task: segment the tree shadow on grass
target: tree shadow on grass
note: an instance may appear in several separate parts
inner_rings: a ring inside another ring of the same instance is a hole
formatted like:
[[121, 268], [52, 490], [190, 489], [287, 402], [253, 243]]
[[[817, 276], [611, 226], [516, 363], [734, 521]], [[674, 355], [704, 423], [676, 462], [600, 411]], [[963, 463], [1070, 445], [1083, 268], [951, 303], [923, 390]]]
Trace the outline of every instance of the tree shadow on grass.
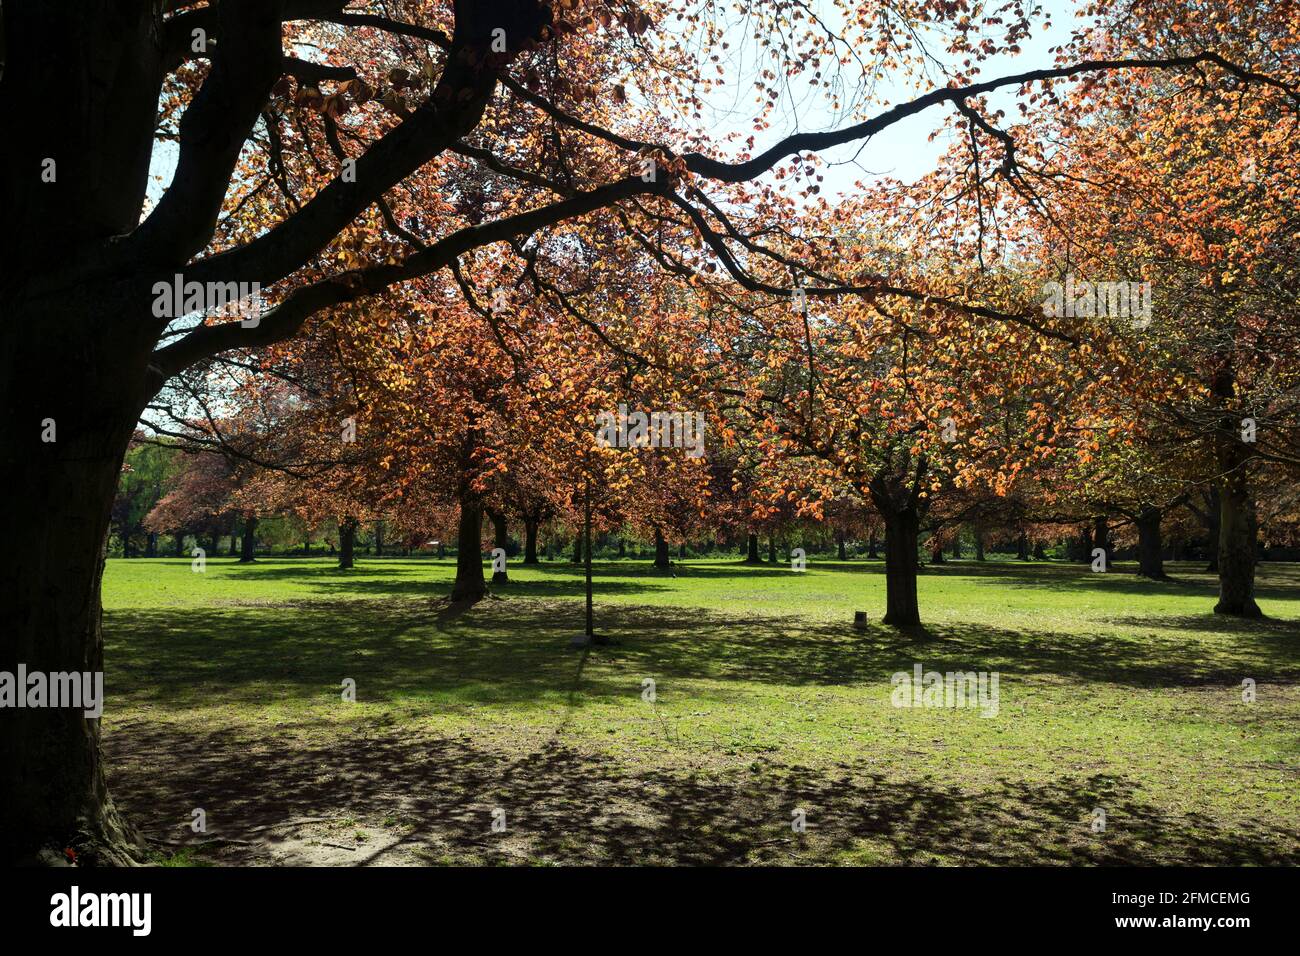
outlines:
[[[555, 700], [570, 683], [574, 656], [568, 641], [583, 628], [579, 602], [516, 598], [485, 601], [449, 614], [445, 601], [314, 601], [251, 607], [133, 609], [105, 612], [108, 701], [207, 706], [215, 699], [262, 704], [272, 700], [322, 702], [337, 696], [341, 680], [351, 677], [363, 699], [442, 696], [447, 707], [480, 702], [535, 702]], [[629, 669], [662, 677], [767, 683], [780, 686], [889, 685], [891, 675], [921, 662], [927, 670], [997, 670], [1005, 681], [1035, 675], [1144, 687], [1239, 685], [1243, 674], [1260, 681], [1300, 680], [1300, 644], [1277, 628], [1254, 626], [1233, 633], [1233, 640], [1189, 640], [1186, 631], [1129, 638], [1108, 633], [1048, 633], [972, 624], [934, 626], [918, 636], [876, 624], [861, 632], [848, 623], [690, 608], [614, 604], [597, 607], [597, 626], [619, 643], [592, 651], [607, 675]], [[626, 685], [610, 675], [588, 683], [588, 695], [624, 695]]]
[[[468, 739], [362, 732], [310, 744], [293, 743], [288, 736], [306, 728], [285, 727], [280, 737], [248, 739], [223, 730], [189, 734], [142, 721], [119, 727], [106, 738], [112, 791], [129, 816], [155, 840], [203, 846], [202, 856], [219, 863], [338, 862], [360, 865], [407, 863], [545, 863], [623, 865], [669, 864], [718, 865], [792, 863], [1210, 865], [1300, 863], [1300, 833], [1267, 823], [1171, 812], [1146, 800], [1140, 782], [1117, 776], [1063, 776], [1041, 783], [1000, 779], [987, 790], [969, 792], [901, 762], [893, 778], [859, 764], [818, 772], [786, 764], [705, 776], [686, 772], [634, 771], [602, 754], [580, 752], [555, 740], [523, 754], [501, 754]], [[207, 834], [190, 832], [191, 810], [200, 807], [207, 813]], [[1093, 809], [1106, 811], [1106, 831], [1091, 832]], [[794, 811], [806, 813], [806, 833], [791, 831]], [[505, 833], [492, 832], [493, 810], [504, 812]], [[327, 858], [317, 852], [326, 847], [342, 847]]]

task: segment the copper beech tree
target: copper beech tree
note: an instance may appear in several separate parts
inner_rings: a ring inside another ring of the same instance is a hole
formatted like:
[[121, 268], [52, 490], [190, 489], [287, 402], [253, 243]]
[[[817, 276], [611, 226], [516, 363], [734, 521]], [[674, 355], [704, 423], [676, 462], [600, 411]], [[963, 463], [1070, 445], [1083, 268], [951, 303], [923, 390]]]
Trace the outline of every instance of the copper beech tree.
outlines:
[[[221, 355], [292, 339], [315, 315], [448, 270], [487, 246], [508, 260], [518, 279], [543, 252], [546, 236], [598, 213], [652, 264], [687, 282], [709, 275], [770, 295], [789, 295], [788, 275], [755, 279], [786, 186], [815, 195], [812, 153], [865, 139], [932, 106], [963, 107], [980, 94], [1110, 71], [1164, 71], [1258, 81], [1212, 47], [1070, 59], [1056, 66], [988, 80], [975, 74], [982, 59], [1020, 42], [1030, 28], [1028, 9], [1013, 1], [975, 17], [960, 4], [841, 3], [837, 20], [814, 19], [799, 0], [752, 5], [741, 29], [772, 61], [755, 86], [754, 133], [770, 127], [792, 76], [825, 93], [847, 118], [837, 129], [784, 137], [759, 150], [742, 136], [714, 144], [702, 111], [707, 93], [725, 82], [723, 8], [710, 0], [398, 0], [380, 5], [330, 0], [87, 0], [76, 4], [3, 0], [0, 105], [14, 135], [0, 158], [3, 347], [0, 351], [0, 447], [15, 501], [13, 537], [26, 545], [0, 555], [8, 625], [0, 639], [0, 669], [57, 672], [102, 670], [100, 578], [115, 481], [141, 414], [172, 379]], [[86, 862], [131, 862], [139, 845], [108, 797], [97, 722], [74, 709], [7, 711], [0, 732], [0, 835], [8, 857], [75, 845]], [[935, 31], [962, 65], [912, 101], [885, 105], [872, 95], [876, 75], [920, 76], [917, 30]], [[808, 290], [817, 297], [882, 289], [888, 277], [825, 268]], [[152, 197], [149, 174], [160, 143], [171, 143], [174, 174]]]

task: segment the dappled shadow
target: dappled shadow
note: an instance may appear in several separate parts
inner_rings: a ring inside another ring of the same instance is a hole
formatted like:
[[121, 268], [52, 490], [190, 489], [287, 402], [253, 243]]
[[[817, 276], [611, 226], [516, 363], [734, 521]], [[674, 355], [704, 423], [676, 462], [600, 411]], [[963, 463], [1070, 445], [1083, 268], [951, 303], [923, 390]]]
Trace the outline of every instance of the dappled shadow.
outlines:
[[[219, 695], [235, 700], [323, 700], [335, 695], [343, 677], [354, 679], [367, 697], [450, 694], [459, 702], [530, 701], [552, 696], [569, 683], [573, 657], [568, 642], [583, 629], [581, 603], [511, 597], [453, 609], [444, 601], [312, 601], [270, 606], [113, 611], [105, 613], [107, 688], [110, 700], [205, 705]], [[1300, 680], [1300, 643], [1280, 625], [1233, 623], [1232, 639], [1188, 644], [1185, 631], [1162, 632], [1166, 619], [1153, 619], [1151, 635], [1138, 638], [1107, 633], [1047, 632], [972, 624], [941, 624], [913, 633], [874, 624], [861, 632], [845, 622], [705, 609], [614, 604], [597, 606], [596, 627], [618, 643], [592, 650], [600, 659], [661, 676], [764, 682], [782, 686], [888, 683], [892, 674], [920, 663], [937, 670], [998, 670], [1007, 678], [1036, 675], [1146, 687], [1239, 684], [1244, 674], [1262, 682]], [[587, 694], [623, 694], [624, 685], [589, 684]]]
[[[1124, 777], [1063, 775], [1043, 784], [999, 779], [986, 790], [967, 791], [950, 783], [943, 768], [909, 767], [903, 757], [897, 770], [932, 772], [891, 780], [878, 773], [879, 763], [843, 762], [831, 772], [770, 763], [756, 769], [708, 776], [658, 770], [633, 772], [605, 755], [575, 751], [556, 738], [523, 755], [502, 755], [470, 739], [396, 735], [378, 728], [311, 744], [245, 739], [224, 730], [193, 734], [141, 722], [118, 727], [106, 738], [112, 789], [124, 810], [156, 841], [203, 846], [202, 855], [221, 863], [313, 862], [312, 845], [340, 848], [328, 861], [372, 866], [397, 863], [748, 864], [774, 863], [1155, 864], [1231, 865], [1300, 863], [1300, 833], [1264, 822], [1222, 819], [1168, 810], [1144, 798], [1141, 783]], [[198, 835], [188, 829], [193, 808], [205, 809], [208, 831]], [[1093, 809], [1105, 810], [1105, 832], [1092, 833]], [[806, 813], [806, 833], [791, 831], [794, 811]], [[494, 810], [504, 813], [505, 833], [491, 831]], [[313, 729], [290, 725], [281, 734], [291, 738]]]

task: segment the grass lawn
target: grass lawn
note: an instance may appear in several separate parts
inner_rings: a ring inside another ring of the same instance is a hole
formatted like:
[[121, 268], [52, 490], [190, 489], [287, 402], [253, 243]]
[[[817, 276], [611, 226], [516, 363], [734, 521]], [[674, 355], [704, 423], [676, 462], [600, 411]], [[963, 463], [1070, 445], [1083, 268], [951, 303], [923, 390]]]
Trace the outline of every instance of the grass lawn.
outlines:
[[[352, 572], [323, 559], [208, 560], [206, 574], [191, 573], [189, 559], [110, 560], [105, 579], [106, 706], [103, 724], [112, 793], [170, 863], [480, 864], [1253, 864], [1300, 863], [1300, 565], [1261, 565], [1259, 601], [1270, 620], [1240, 623], [1212, 615], [1214, 580], [1195, 565], [1171, 565], [1171, 583], [1141, 582], [1122, 564], [1105, 575], [1068, 565], [956, 562], [924, 572], [919, 585], [926, 634], [905, 635], [883, 626], [884, 579], [880, 562], [810, 562], [808, 573], [719, 561], [686, 561], [669, 576], [638, 560], [596, 565], [597, 630], [617, 643], [580, 652], [568, 646], [582, 626], [582, 578], [568, 562], [510, 568], [511, 583], [463, 613], [446, 605], [453, 562], [363, 558]], [[999, 712], [891, 706], [891, 674], [924, 669], [998, 672]], [[206, 811], [207, 833], [189, 828], [195, 807]], [[859, 608], [874, 622], [864, 633], [851, 627]], [[356, 703], [341, 700], [343, 679], [355, 680]], [[1246, 677], [1258, 683], [1255, 703], [1242, 700]], [[804, 833], [791, 829], [796, 809], [807, 815]], [[1105, 811], [1105, 831], [1093, 832], [1096, 808]]]

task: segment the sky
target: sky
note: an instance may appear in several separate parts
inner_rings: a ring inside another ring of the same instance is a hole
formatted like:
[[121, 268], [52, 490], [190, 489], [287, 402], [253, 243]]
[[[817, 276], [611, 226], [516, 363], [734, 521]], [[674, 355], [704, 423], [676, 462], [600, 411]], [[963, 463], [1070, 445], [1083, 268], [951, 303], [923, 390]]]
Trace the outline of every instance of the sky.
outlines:
[[[948, 145], [944, 138], [928, 139], [941, 120], [943, 107], [937, 107], [893, 125], [865, 144], [851, 144], [825, 152], [823, 195], [830, 198], [852, 192], [856, 181], [889, 175], [910, 183], [928, 172]], [[1037, 32], [1023, 44], [1020, 55], [994, 57], [981, 69], [984, 79], [1052, 65], [1051, 46], [1065, 42], [1074, 24], [1075, 0], [1039, 0], [1053, 22], [1050, 30]], [[799, 95], [785, 105], [785, 112], [756, 142], [759, 150], [793, 131], [836, 129], [846, 121], [834, 115], [821, 97]], [[744, 68], [713, 98], [705, 120], [708, 127], [720, 134], [736, 132], [749, 135], [754, 103], [743, 87], [751, 82]], [[160, 142], [152, 156], [149, 201], [156, 202], [174, 174], [177, 154], [175, 142]], [[908, 101], [928, 89], [887, 82], [880, 89], [890, 104]], [[1015, 98], [1009, 93], [990, 97], [991, 104], [1009, 110]], [[744, 38], [738, 32], [727, 35], [734, 50], [742, 48]], [[823, 10], [830, 10], [829, 0], [817, 0]]]

